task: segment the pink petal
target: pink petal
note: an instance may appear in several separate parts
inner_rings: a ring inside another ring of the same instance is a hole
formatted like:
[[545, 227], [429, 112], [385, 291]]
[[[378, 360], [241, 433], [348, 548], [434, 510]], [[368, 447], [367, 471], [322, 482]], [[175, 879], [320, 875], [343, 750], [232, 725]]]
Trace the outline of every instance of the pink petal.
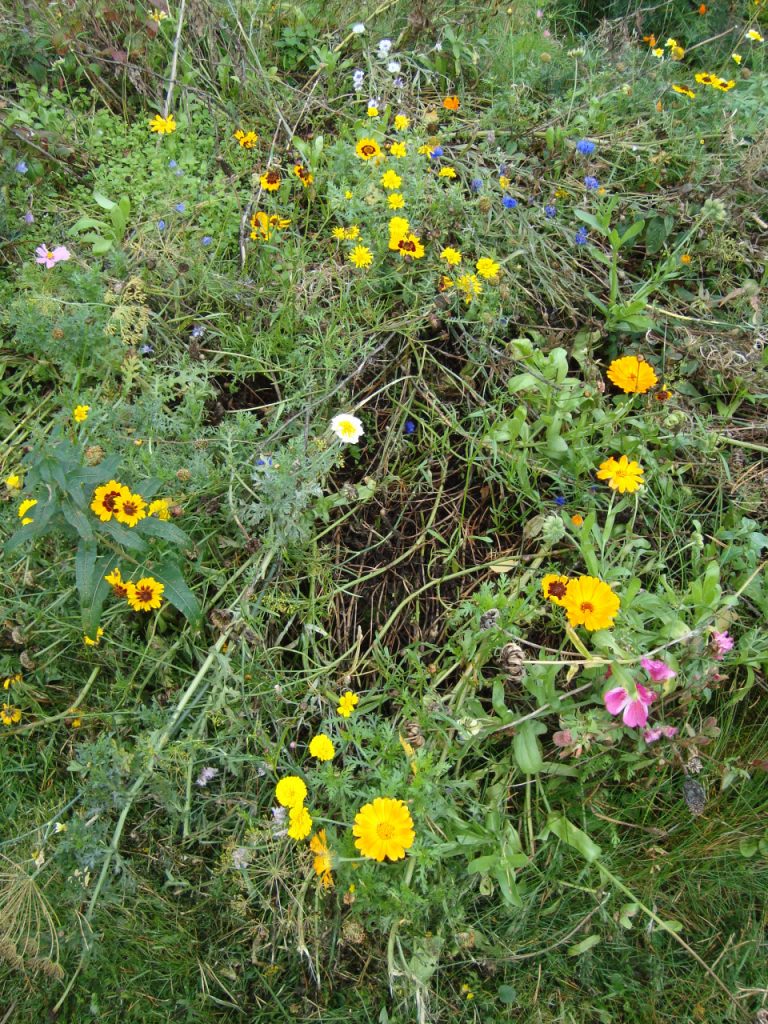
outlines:
[[623, 718], [623, 723], [629, 727], [643, 727], [647, 724], [648, 718], [648, 709], [645, 703], [640, 700], [632, 700], [627, 705], [624, 711]]
[[611, 715], [617, 715], [625, 708], [629, 700], [629, 696], [626, 690], [622, 687], [618, 687], [606, 692], [604, 696], [604, 702], [607, 709]]
[[649, 705], [656, 699], [657, 695], [645, 687], [641, 684], [637, 684], [636, 688], [637, 692], [637, 700], [641, 702], [645, 705]]
[[71, 254], [65, 246], [57, 246], [52, 252], [53, 257], [56, 262], [63, 261], [70, 259]]
[[656, 659], [642, 658], [640, 664], [649, 674], [652, 680], [656, 682], [662, 682], [670, 679], [675, 678], [676, 674], [666, 663], [661, 660]]
[[663, 733], [663, 728], [649, 728], [644, 731], [644, 739], [646, 743], [650, 744], [660, 739]]
[[674, 738], [678, 732], [678, 728], [670, 726], [664, 726], [660, 729], [665, 738], [670, 739]]

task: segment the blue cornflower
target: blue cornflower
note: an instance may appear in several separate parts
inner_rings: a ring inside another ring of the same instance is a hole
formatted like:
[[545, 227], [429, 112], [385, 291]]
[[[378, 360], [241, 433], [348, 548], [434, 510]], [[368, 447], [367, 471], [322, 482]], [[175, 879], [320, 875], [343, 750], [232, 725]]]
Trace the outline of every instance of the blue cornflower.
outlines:
[[202, 245], [206, 247], [211, 245], [213, 240], [212, 236], [206, 235], [201, 239]]
[[575, 236], [574, 241], [576, 245], [583, 245], [587, 243], [588, 237], [588, 233], [585, 227], [580, 227], [577, 231]]
[[589, 175], [584, 178], [584, 183], [585, 187], [589, 190], [596, 190], [599, 188], [599, 184], [598, 179], [593, 176]]
[[590, 155], [596, 150], [596, 145], [588, 139], [582, 139], [575, 145], [578, 152], [584, 155]]
[[185, 211], [185, 205], [183, 202], [176, 204], [175, 208], [176, 212], [180, 213], [184, 213]]
[[566, 498], [563, 496], [557, 496], [554, 500], [555, 504], [560, 507], [564, 506], [566, 503]]
[[153, 346], [149, 344], [145, 344], [139, 350], [140, 354], [144, 356], [153, 354], [154, 350]]
[[555, 205], [551, 204], [547, 204], [544, 208], [545, 215], [547, 219], [552, 219], [556, 217], [557, 210]]
[[476, 192], [481, 189], [483, 184], [482, 179], [478, 178], [473, 178], [470, 183], [471, 189]]
[[202, 337], [205, 332], [205, 326], [201, 324], [196, 324], [193, 328], [191, 332], [191, 338], [196, 340]]
[[510, 196], [506, 195], [502, 197], [502, 204], [505, 208], [510, 209], [517, 207], [518, 201], [514, 198]]
[[267, 469], [272, 467], [273, 463], [272, 457], [268, 456], [265, 458], [261, 457], [256, 460], [256, 467], [261, 468]]
[[175, 169], [177, 166], [177, 161], [176, 161], [172, 159], [172, 160], [169, 161], [169, 165], [168, 165], [171, 169]]
[[444, 151], [442, 146], [438, 146], [431, 151], [430, 155], [432, 159], [438, 159], [444, 155]]
[[410, 419], [406, 419], [404, 426], [405, 434], [410, 435], [416, 432], [416, 423]]
[[157, 222], [157, 226], [158, 230], [162, 231], [164, 230], [166, 226], [166, 222], [162, 219]]
[[31, 210], [29, 210], [25, 213], [24, 218], [25, 223], [30, 224], [34, 223], [34, 216]]
[[15, 171], [21, 174], [26, 174], [28, 171], [28, 167], [24, 161], [19, 161], [15, 166]]

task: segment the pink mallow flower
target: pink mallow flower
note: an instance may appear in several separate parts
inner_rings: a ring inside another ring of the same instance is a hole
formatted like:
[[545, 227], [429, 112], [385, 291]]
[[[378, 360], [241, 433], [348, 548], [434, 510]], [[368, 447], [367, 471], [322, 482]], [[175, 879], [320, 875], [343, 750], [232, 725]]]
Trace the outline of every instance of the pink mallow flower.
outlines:
[[71, 255], [67, 248], [63, 246], [57, 246], [51, 250], [45, 245], [39, 245], [35, 251], [36, 255], [36, 262], [48, 268], [55, 266], [59, 262], [69, 260]]
[[720, 632], [714, 631], [711, 638], [711, 646], [715, 660], [722, 660], [725, 654], [734, 648], [734, 640], [729, 635], [727, 631]]
[[676, 677], [676, 673], [663, 661], [656, 659], [650, 659], [644, 656], [640, 663], [643, 669], [647, 671], [652, 681], [657, 682], [664, 682]]
[[623, 723], [629, 727], [643, 727], [647, 724], [649, 705], [656, 699], [656, 695], [641, 684], [636, 684], [636, 697], [631, 697], [625, 688], [619, 687], [607, 691], [604, 697], [605, 706], [611, 715], [617, 715], [623, 711]]
[[667, 726], [660, 726], [646, 729], [643, 734], [645, 742], [649, 744], [654, 742], [663, 737], [667, 739], [672, 739], [677, 735], [678, 731], [677, 727]]

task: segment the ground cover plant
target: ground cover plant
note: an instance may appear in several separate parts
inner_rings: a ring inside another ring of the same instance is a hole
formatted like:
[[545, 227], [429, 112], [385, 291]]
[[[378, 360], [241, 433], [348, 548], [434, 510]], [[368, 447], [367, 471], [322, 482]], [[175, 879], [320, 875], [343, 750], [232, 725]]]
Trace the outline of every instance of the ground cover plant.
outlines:
[[767, 7], [761, 2], [662, 5], [389, 3], [374, 6], [100, 0], [98, 4], [20, 5], [0, 16], [2, 459], [0, 957], [1, 1019], [14, 1022], [423, 1021], [765, 1021], [765, 898], [768, 885], [766, 463]]

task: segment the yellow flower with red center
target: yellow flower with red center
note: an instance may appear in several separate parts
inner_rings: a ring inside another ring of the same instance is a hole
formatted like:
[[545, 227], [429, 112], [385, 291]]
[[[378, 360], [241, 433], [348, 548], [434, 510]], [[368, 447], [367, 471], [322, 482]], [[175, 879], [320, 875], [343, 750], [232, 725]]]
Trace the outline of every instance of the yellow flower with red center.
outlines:
[[120, 497], [130, 495], [130, 490], [116, 480], [110, 480], [109, 482], [96, 488], [93, 497], [90, 508], [102, 522], [109, 522], [115, 513], [115, 502]]
[[380, 797], [362, 807], [355, 817], [352, 831], [355, 837], [355, 845], [362, 855], [380, 862], [386, 859], [394, 861], [404, 858], [406, 851], [412, 846], [415, 839], [414, 825], [409, 809], [402, 800]]
[[590, 576], [581, 576], [568, 582], [562, 604], [566, 611], [570, 625], [574, 627], [582, 625], [588, 630], [593, 631], [610, 628], [620, 608], [620, 599], [607, 583]]
[[700, 72], [695, 75], [695, 79], [697, 83], [704, 85], [712, 86], [718, 80], [718, 76], [704, 72]]
[[409, 232], [398, 239], [396, 248], [404, 259], [419, 259], [423, 257], [425, 253], [425, 249], [418, 236]]
[[128, 603], [133, 610], [139, 612], [149, 612], [154, 609], [160, 608], [163, 600], [162, 595], [165, 589], [164, 585], [152, 577], [144, 577], [135, 583], [128, 581], [126, 585]]
[[613, 490], [618, 490], [620, 494], [636, 492], [643, 484], [644, 469], [638, 462], [630, 460], [623, 454], [618, 460], [612, 457], [600, 464], [597, 474], [598, 479], [606, 481]]
[[673, 91], [690, 99], [694, 99], [696, 95], [690, 88], [674, 84], [673, 83], [672, 88]]
[[126, 492], [116, 497], [114, 501], [114, 517], [118, 522], [131, 528], [135, 527], [139, 521], [146, 517], [146, 503], [140, 494], [131, 493], [126, 487]]
[[715, 89], [726, 92], [736, 87], [736, 83], [735, 80], [726, 80], [718, 77], [712, 84]]
[[250, 223], [252, 229], [250, 235], [251, 239], [256, 240], [261, 239], [266, 241], [270, 240], [275, 230], [282, 230], [290, 225], [290, 219], [281, 216], [277, 214], [270, 215], [263, 211], [257, 211], [252, 215]]
[[608, 379], [626, 393], [632, 393], [641, 394], [645, 393], [657, 383], [658, 379], [652, 367], [644, 358], [632, 355], [614, 360], [610, 365], [607, 372]]
[[389, 250], [398, 251], [398, 244], [401, 238], [408, 234], [410, 227], [408, 219], [398, 216], [390, 218], [389, 225]]
[[173, 133], [176, 129], [177, 125], [173, 114], [169, 114], [166, 118], [159, 114], [153, 117], [149, 123], [150, 131], [161, 135]]
[[373, 139], [365, 137], [359, 140], [356, 145], [355, 150], [356, 155], [361, 159], [365, 161], [381, 157], [382, 153], [381, 149], [378, 143]]
[[0, 711], [0, 721], [6, 726], [17, 724], [21, 721], [22, 713], [19, 708], [4, 702]]
[[567, 586], [570, 581], [569, 577], [556, 574], [547, 574], [542, 580], [542, 589], [546, 599], [559, 606], [563, 606], [566, 592]]
[[127, 598], [128, 594], [128, 589], [127, 582], [122, 580], [121, 570], [116, 567], [108, 574], [103, 578], [109, 583], [115, 596], [121, 599]]
[[260, 175], [259, 181], [262, 189], [272, 192], [276, 191], [281, 187], [282, 179], [278, 170], [270, 169]]
[[295, 164], [293, 168], [293, 172], [295, 175], [301, 182], [304, 188], [308, 188], [314, 180], [313, 174], [301, 164]]

